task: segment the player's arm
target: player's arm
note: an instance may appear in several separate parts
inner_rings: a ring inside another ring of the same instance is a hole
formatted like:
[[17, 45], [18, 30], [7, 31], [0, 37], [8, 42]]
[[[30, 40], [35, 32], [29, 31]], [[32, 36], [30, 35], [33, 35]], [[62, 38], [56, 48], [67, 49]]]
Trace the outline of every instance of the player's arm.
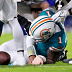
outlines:
[[26, 42], [28, 55], [29, 59], [29, 60], [28, 64], [32, 64], [32, 62], [36, 56], [36, 53], [34, 45], [35, 43], [34, 39], [31, 38], [31, 36], [27, 36]]
[[32, 65], [41, 65], [39, 64], [43, 65], [46, 61], [46, 58], [44, 56], [40, 55], [37, 55], [39, 56], [35, 56], [37, 57], [33, 60]]
[[72, 8], [68, 10], [61, 10], [53, 15], [52, 18], [54, 21], [55, 22], [60, 22], [60, 18], [63, 17], [65, 17], [69, 15], [72, 15]]
[[45, 57], [41, 55], [35, 56], [37, 57], [33, 60], [32, 65], [38, 65], [42, 64], [40, 65], [47, 64], [54, 64], [57, 60], [60, 54], [60, 52], [52, 52], [48, 50], [47, 53], [48, 53], [48, 57]]
[[33, 40], [31, 36], [27, 36], [26, 42], [28, 55], [29, 56], [29, 60], [28, 64], [34, 65], [38, 65], [41, 64], [42, 65], [45, 61], [46, 63], [46, 58], [44, 56], [40, 55], [38, 55], [37, 57], [36, 52], [34, 44], [35, 46], [35, 42], [34, 38]]
[[29, 36], [29, 28], [31, 24], [31, 22], [26, 19], [26, 18], [21, 15], [17, 13], [18, 21], [20, 25], [24, 28], [25, 28], [26, 31]]

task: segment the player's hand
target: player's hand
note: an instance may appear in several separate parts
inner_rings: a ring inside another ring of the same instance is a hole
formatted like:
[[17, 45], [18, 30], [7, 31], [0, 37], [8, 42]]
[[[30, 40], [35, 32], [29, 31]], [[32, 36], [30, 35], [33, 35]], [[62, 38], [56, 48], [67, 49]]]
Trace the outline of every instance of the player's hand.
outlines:
[[28, 64], [32, 64], [32, 63], [36, 56], [35, 55], [31, 55], [30, 57], [29, 55], [29, 60]]
[[39, 56], [38, 56], [33, 60], [32, 65], [41, 65], [39, 64], [43, 65], [43, 59]]

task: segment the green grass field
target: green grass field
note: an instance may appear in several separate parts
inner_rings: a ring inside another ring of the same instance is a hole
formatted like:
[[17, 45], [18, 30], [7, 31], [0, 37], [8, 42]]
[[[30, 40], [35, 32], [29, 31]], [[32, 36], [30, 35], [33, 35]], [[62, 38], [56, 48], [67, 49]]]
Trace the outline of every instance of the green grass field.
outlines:
[[[69, 63], [64, 63], [60, 61], [61, 62], [56, 62], [56, 64], [52, 64], [40, 65], [35, 65], [37, 66], [32, 65], [20, 66], [6, 66], [8, 65], [4, 66], [6, 65], [2, 66], [4, 65], [0, 66], [0, 71], [3, 72], [72, 72], [72, 65], [67, 64]], [[72, 46], [71, 48], [72, 44], [72, 33], [67, 32], [68, 42], [66, 49], [67, 50], [68, 50], [67, 56], [68, 60], [70, 58], [72, 58]], [[2, 35], [0, 39], [0, 45], [5, 42], [9, 40], [13, 39], [12, 34], [4, 34], [6, 35]]]

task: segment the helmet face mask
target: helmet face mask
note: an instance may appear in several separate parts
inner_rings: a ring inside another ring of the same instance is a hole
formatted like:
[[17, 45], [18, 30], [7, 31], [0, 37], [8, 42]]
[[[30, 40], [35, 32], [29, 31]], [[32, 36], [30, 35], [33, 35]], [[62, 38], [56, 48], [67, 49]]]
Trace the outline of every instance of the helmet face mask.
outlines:
[[44, 38], [40, 39], [36, 38], [32, 38], [36, 41], [35, 42], [41, 43], [39, 42], [45, 42], [45, 39]]

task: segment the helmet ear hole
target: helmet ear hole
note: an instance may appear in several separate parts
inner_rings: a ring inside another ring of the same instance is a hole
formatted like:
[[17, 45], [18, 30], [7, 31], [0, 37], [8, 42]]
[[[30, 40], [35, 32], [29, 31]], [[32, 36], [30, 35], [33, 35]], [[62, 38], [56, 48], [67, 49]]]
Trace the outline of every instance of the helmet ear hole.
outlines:
[[55, 32], [55, 24], [53, 20], [47, 16], [40, 16], [36, 18], [32, 23], [29, 30], [30, 33], [34, 38], [40, 40], [38, 39], [42, 40], [46, 40], [50, 38]]

